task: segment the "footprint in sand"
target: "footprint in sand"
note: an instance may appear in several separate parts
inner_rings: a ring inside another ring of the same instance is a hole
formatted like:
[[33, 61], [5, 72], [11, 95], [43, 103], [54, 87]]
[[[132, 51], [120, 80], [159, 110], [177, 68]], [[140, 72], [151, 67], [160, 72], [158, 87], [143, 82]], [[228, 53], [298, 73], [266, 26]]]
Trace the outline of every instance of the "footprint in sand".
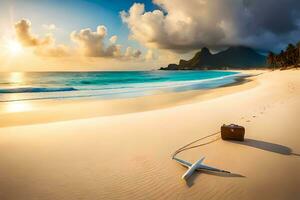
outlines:
[[248, 120], [245, 122], [249, 122], [248, 123], [252, 121]]

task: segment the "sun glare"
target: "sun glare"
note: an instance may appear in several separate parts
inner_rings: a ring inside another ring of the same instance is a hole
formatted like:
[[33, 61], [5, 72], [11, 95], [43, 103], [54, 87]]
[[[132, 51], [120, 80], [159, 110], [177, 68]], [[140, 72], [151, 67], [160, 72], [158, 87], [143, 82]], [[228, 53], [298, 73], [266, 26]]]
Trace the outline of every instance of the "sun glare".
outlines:
[[9, 40], [11, 41], [8, 41], [6, 46], [8, 50], [10, 53], [10, 54], [15, 55], [19, 54], [22, 50], [22, 47], [20, 43], [14, 40]]
[[4, 110], [7, 112], [11, 113], [12, 112], [22, 112], [32, 110], [32, 107], [30, 103], [24, 102], [10, 102], [8, 103], [7, 103]]
[[10, 72], [9, 78], [8, 76], [10, 82], [14, 84], [20, 84], [24, 82], [24, 73], [20, 72], [12, 72], [11, 74]]

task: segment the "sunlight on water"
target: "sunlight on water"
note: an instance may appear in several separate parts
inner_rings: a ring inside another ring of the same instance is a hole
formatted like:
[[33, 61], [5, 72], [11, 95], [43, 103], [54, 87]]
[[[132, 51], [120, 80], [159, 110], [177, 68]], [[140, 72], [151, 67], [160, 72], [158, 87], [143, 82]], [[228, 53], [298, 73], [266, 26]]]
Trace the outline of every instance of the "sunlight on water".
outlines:
[[19, 112], [28, 111], [32, 110], [32, 106], [31, 103], [27, 102], [23, 102], [19, 101], [21, 102], [11, 102], [7, 103], [5, 107], [4, 106], [4, 111], [7, 112]]
[[144, 96], [162, 92], [180, 92], [190, 90], [198, 90], [209, 89], [218, 87], [235, 82], [236, 76], [240, 73], [227, 71], [187, 71], [181, 72], [173, 71], [169, 72], [161, 71], [133, 71], [131, 72], [32, 72], [28, 72], [0, 73], [0, 102], [18, 102], [28, 100], [59, 99], [91, 98], [104, 99], [129, 98], [134, 98], [140, 96]]
[[14, 73], [10, 73], [9, 78], [8, 76], [9, 82], [10, 82], [14, 84], [20, 85], [20, 84], [24, 83], [24, 73], [20, 72], [12, 72]]

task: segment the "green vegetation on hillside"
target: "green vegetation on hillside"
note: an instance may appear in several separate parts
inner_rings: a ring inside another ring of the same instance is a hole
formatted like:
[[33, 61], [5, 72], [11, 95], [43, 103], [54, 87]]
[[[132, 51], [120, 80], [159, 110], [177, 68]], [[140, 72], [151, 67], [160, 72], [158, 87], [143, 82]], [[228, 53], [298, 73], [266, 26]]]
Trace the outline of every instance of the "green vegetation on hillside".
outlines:
[[273, 52], [269, 52], [269, 54], [267, 58], [267, 61], [270, 67], [274, 69], [285, 69], [289, 67], [295, 67], [295, 68], [299, 67], [300, 59], [300, 42], [298, 42], [297, 45], [289, 44], [284, 52], [284, 50], [283, 50], [278, 54], [274, 54]]

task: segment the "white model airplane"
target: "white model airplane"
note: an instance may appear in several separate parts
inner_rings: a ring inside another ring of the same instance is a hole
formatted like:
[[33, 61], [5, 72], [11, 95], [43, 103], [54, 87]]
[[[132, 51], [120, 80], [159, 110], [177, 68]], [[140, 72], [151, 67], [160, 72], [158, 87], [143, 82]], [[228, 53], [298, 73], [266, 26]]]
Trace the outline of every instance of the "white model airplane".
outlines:
[[203, 160], [205, 159], [204, 157], [197, 161], [193, 164], [192, 164], [188, 162], [175, 157], [172, 158], [182, 165], [188, 168], [188, 169], [184, 175], [183, 174], [182, 179], [186, 180], [196, 171], [209, 171], [225, 173], [231, 173], [231, 172], [223, 170], [222, 170], [215, 168], [202, 164]]

